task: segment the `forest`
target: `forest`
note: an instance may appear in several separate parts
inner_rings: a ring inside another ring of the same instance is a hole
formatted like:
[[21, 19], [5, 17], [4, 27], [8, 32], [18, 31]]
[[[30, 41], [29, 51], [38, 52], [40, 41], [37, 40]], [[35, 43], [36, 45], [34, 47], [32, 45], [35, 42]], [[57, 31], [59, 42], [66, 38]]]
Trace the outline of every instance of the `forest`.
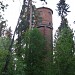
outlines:
[[[8, 8], [9, 6], [8, 4], [4, 4], [4, 0], [2, 1], [0, 0], [0, 75], [75, 75], [75, 42], [73, 29], [71, 29], [68, 23], [68, 21], [67, 16], [69, 12], [71, 12], [72, 11], [68, 9], [70, 8], [69, 4], [66, 3], [66, 0], [59, 0], [59, 1], [56, 6], [57, 8], [57, 10], [56, 10], [61, 20], [61, 22], [53, 38], [55, 39], [53, 39], [52, 48], [53, 46], [52, 50], [47, 50], [46, 45], [46, 41], [45, 37], [41, 34], [37, 27], [33, 27], [33, 25], [37, 25], [42, 19], [39, 15], [39, 11], [37, 14], [36, 8], [37, 10], [36, 5], [34, 5], [32, 0], [23, 0], [23, 3], [21, 11], [16, 26], [14, 33], [15, 34], [12, 34], [12, 30], [10, 26], [9, 28], [7, 25], [7, 20], [5, 20], [4, 13]], [[47, 3], [47, 1], [45, 0], [40, 0], [41, 3], [43, 1], [46, 5]], [[13, 2], [16, 0], [12, 0]], [[15, 37], [16, 35], [16, 39]]]

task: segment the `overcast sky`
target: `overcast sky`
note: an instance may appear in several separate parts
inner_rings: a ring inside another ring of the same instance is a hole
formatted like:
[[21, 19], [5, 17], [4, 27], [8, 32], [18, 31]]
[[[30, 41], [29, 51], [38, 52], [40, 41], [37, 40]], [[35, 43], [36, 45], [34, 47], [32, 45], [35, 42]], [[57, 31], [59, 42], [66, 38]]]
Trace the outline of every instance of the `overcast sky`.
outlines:
[[[6, 1], [9, 5], [6, 11], [5, 18], [8, 19], [8, 25], [11, 26], [13, 31], [14, 31], [15, 27], [16, 27], [18, 18], [21, 10], [21, 7], [23, 0], [14, 0], [14, 2], [11, 0], [6, 0]], [[35, 3], [36, 7], [39, 7], [44, 6], [52, 9], [53, 11], [53, 24], [54, 34], [55, 32], [55, 31], [58, 27], [60, 24], [60, 16], [59, 18], [57, 11], [56, 12], [56, 8], [57, 10], [56, 5], [59, 1], [60, 0], [46, 0], [47, 2], [47, 6], [45, 3], [43, 6], [43, 2], [40, 2], [40, 0], [33, 0], [37, 3]], [[66, 3], [70, 5], [70, 9], [69, 10], [71, 11], [68, 15], [67, 17], [69, 22], [69, 24], [71, 27], [72, 28], [75, 30], [75, 24], [73, 24], [73, 22], [75, 19], [75, 9], [74, 11], [75, 0], [71, 1], [73, 0], [66, 0]], [[4, 1], [5, 0], [3, 0], [3, 1]]]

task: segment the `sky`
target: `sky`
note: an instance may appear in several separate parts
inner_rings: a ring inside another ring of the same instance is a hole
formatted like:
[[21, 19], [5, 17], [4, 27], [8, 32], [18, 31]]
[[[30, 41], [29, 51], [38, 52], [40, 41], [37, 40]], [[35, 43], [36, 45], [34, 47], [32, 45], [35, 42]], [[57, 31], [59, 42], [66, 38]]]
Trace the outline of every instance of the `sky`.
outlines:
[[[14, 3], [13, 0], [5, 0], [6, 2], [6, 3], [10, 4], [9, 5], [6, 11], [5, 12], [5, 17], [8, 21], [8, 26], [11, 26], [12, 30], [14, 31], [17, 24], [17, 23], [20, 13], [23, 0], [14, 0]], [[39, 0], [32, 0], [36, 3], [33, 3], [37, 6], [35, 7], [43, 7], [41, 6], [47, 7], [53, 10], [53, 17], [52, 15], [53, 19], [53, 34], [55, 34], [55, 32], [58, 28], [60, 24], [61, 21], [59, 16], [58, 15], [57, 11], [55, 10], [57, 9], [56, 4], [60, 1], [58, 0], [45, 0], [47, 1], [47, 5], [43, 2], [42, 2]], [[68, 10], [72, 11], [68, 14], [67, 18], [69, 23], [69, 25], [74, 31], [75, 29], [75, 24], [73, 23], [75, 19], [75, 9], [74, 11], [75, 0], [73, 0], [73, 3], [72, 0], [66, 0], [66, 3], [70, 5], [70, 9]], [[3, 0], [3, 1], [4, 1], [4, 0]]]

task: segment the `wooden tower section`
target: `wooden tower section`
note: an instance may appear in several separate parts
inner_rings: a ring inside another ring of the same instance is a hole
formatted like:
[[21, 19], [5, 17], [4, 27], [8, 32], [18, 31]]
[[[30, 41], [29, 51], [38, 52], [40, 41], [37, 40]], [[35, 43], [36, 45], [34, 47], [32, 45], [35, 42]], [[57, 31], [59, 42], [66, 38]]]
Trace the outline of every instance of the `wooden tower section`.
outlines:
[[37, 27], [41, 33], [42, 33], [46, 40], [46, 49], [51, 51], [52, 49], [53, 51], [53, 30], [52, 17], [53, 12], [50, 8], [44, 7], [39, 7], [41, 8], [37, 8], [37, 11], [41, 14], [39, 15], [42, 19], [41, 22], [40, 21], [37, 25]]

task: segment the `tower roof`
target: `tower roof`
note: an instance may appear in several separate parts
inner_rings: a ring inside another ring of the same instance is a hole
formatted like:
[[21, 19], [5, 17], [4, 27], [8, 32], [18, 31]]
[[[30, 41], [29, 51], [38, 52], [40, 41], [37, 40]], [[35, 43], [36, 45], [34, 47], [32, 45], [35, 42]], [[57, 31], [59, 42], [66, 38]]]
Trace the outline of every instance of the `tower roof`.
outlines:
[[47, 7], [40, 7], [36, 9], [47, 9], [51, 11], [53, 15], [53, 10]]

